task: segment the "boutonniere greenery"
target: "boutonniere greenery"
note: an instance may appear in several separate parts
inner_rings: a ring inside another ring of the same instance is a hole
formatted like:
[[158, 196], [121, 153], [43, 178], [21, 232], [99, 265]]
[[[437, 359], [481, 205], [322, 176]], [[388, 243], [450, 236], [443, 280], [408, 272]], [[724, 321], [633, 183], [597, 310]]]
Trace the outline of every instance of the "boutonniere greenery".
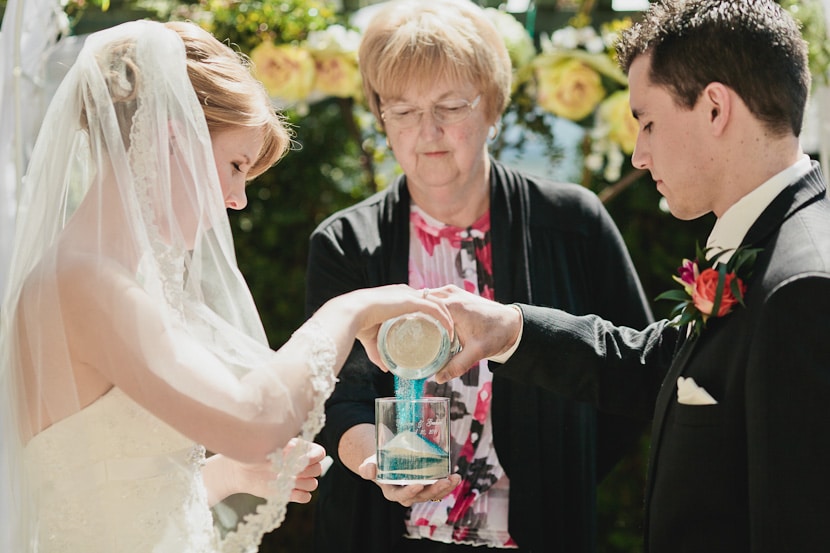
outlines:
[[[673, 279], [680, 284], [682, 288], [667, 291], [657, 296], [656, 300], [667, 300], [679, 302], [670, 313], [673, 318], [671, 324], [678, 327], [691, 323], [691, 334], [698, 336], [710, 317], [722, 317], [728, 314], [738, 305], [743, 305], [743, 298], [746, 291], [746, 281], [751, 274], [751, 270], [760, 248], [751, 248], [741, 247], [734, 250], [722, 250], [708, 258], [711, 248], [703, 249], [698, 245], [696, 249], [696, 260], [684, 259]], [[729, 251], [733, 254], [725, 263], [720, 261]]]

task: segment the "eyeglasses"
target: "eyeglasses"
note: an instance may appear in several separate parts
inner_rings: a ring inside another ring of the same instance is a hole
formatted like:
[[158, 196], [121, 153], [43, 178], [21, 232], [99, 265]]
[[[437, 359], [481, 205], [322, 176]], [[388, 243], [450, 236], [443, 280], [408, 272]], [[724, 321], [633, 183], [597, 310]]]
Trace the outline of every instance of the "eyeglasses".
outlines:
[[[480, 102], [481, 94], [471, 101], [461, 99], [449, 99], [433, 104], [430, 109], [434, 121], [439, 125], [453, 125], [467, 119]], [[389, 107], [381, 112], [381, 117], [386, 124], [402, 129], [412, 128], [420, 124], [425, 110], [406, 104], [397, 104]]]

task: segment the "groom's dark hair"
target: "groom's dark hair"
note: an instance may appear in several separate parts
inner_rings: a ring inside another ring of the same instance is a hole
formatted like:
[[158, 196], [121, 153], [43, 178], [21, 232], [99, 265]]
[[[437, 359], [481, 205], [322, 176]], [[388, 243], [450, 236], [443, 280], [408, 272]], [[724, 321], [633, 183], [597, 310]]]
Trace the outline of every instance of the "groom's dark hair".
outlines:
[[791, 132], [797, 137], [800, 133], [806, 104], [811, 84], [806, 44], [794, 19], [773, 0], [667, 0], [651, 4], [642, 20], [623, 33], [616, 47], [620, 65], [627, 74], [634, 59], [643, 54], [650, 55], [651, 63], [649, 77], [652, 83], [666, 87], [680, 106], [690, 109], [695, 105], [704, 88], [712, 82], [719, 82], [735, 91], [755, 117], [762, 121], [771, 132], [781, 135]]

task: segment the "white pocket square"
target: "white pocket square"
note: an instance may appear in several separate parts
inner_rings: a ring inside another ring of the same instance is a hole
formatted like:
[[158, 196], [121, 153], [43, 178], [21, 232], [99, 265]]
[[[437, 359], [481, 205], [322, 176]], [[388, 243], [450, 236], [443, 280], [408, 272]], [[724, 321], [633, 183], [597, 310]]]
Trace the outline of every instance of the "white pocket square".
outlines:
[[693, 378], [689, 378], [679, 377], [677, 383], [677, 400], [679, 404], [692, 405], [713, 405], [718, 403], [704, 388], [697, 385]]

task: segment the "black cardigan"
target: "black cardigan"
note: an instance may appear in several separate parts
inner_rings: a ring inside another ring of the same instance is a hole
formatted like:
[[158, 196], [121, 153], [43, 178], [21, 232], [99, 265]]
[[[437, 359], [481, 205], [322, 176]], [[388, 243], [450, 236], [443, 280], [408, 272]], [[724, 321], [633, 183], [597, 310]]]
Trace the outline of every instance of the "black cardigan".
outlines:
[[[578, 185], [556, 183], [532, 177], [493, 161], [490, 175], [493, 264], [496, 301], [557, 307], [576, 314], [596, 313], [618, 324], [642, 329], [652, 318], [638, 277], [617, 228], [594, 194]], [[646, 422], [597, 413], [591, 406], [502, 378], [494, 378], [492, 412], [494, 442], [500, 461], [510, 479], [509, 526], [512, 538], [525, 550], [574, 553], [596, 551], [596, 484], [640, 437]], [[315, 520], [315, 552], [390, 553], [403, 533], [404, 507], [386, 500], [375, 483], [363, 480], [343, 466], [337, 456], [339, 439], [348, 428], [361, 423], [374, 423], [374, 397], [394, 395], [393, 376], [374, 368], [357, 341], [326, 406], [327, 424], [317, 439], [336, 461], [320, 484]], [[399, 177], [388, 189], [333, 215], [319, 225], [310, 238], [306, 307], [308, 316], [329, 298], [357, 288], [408, 282], [410, 200], [405, 177]]]

